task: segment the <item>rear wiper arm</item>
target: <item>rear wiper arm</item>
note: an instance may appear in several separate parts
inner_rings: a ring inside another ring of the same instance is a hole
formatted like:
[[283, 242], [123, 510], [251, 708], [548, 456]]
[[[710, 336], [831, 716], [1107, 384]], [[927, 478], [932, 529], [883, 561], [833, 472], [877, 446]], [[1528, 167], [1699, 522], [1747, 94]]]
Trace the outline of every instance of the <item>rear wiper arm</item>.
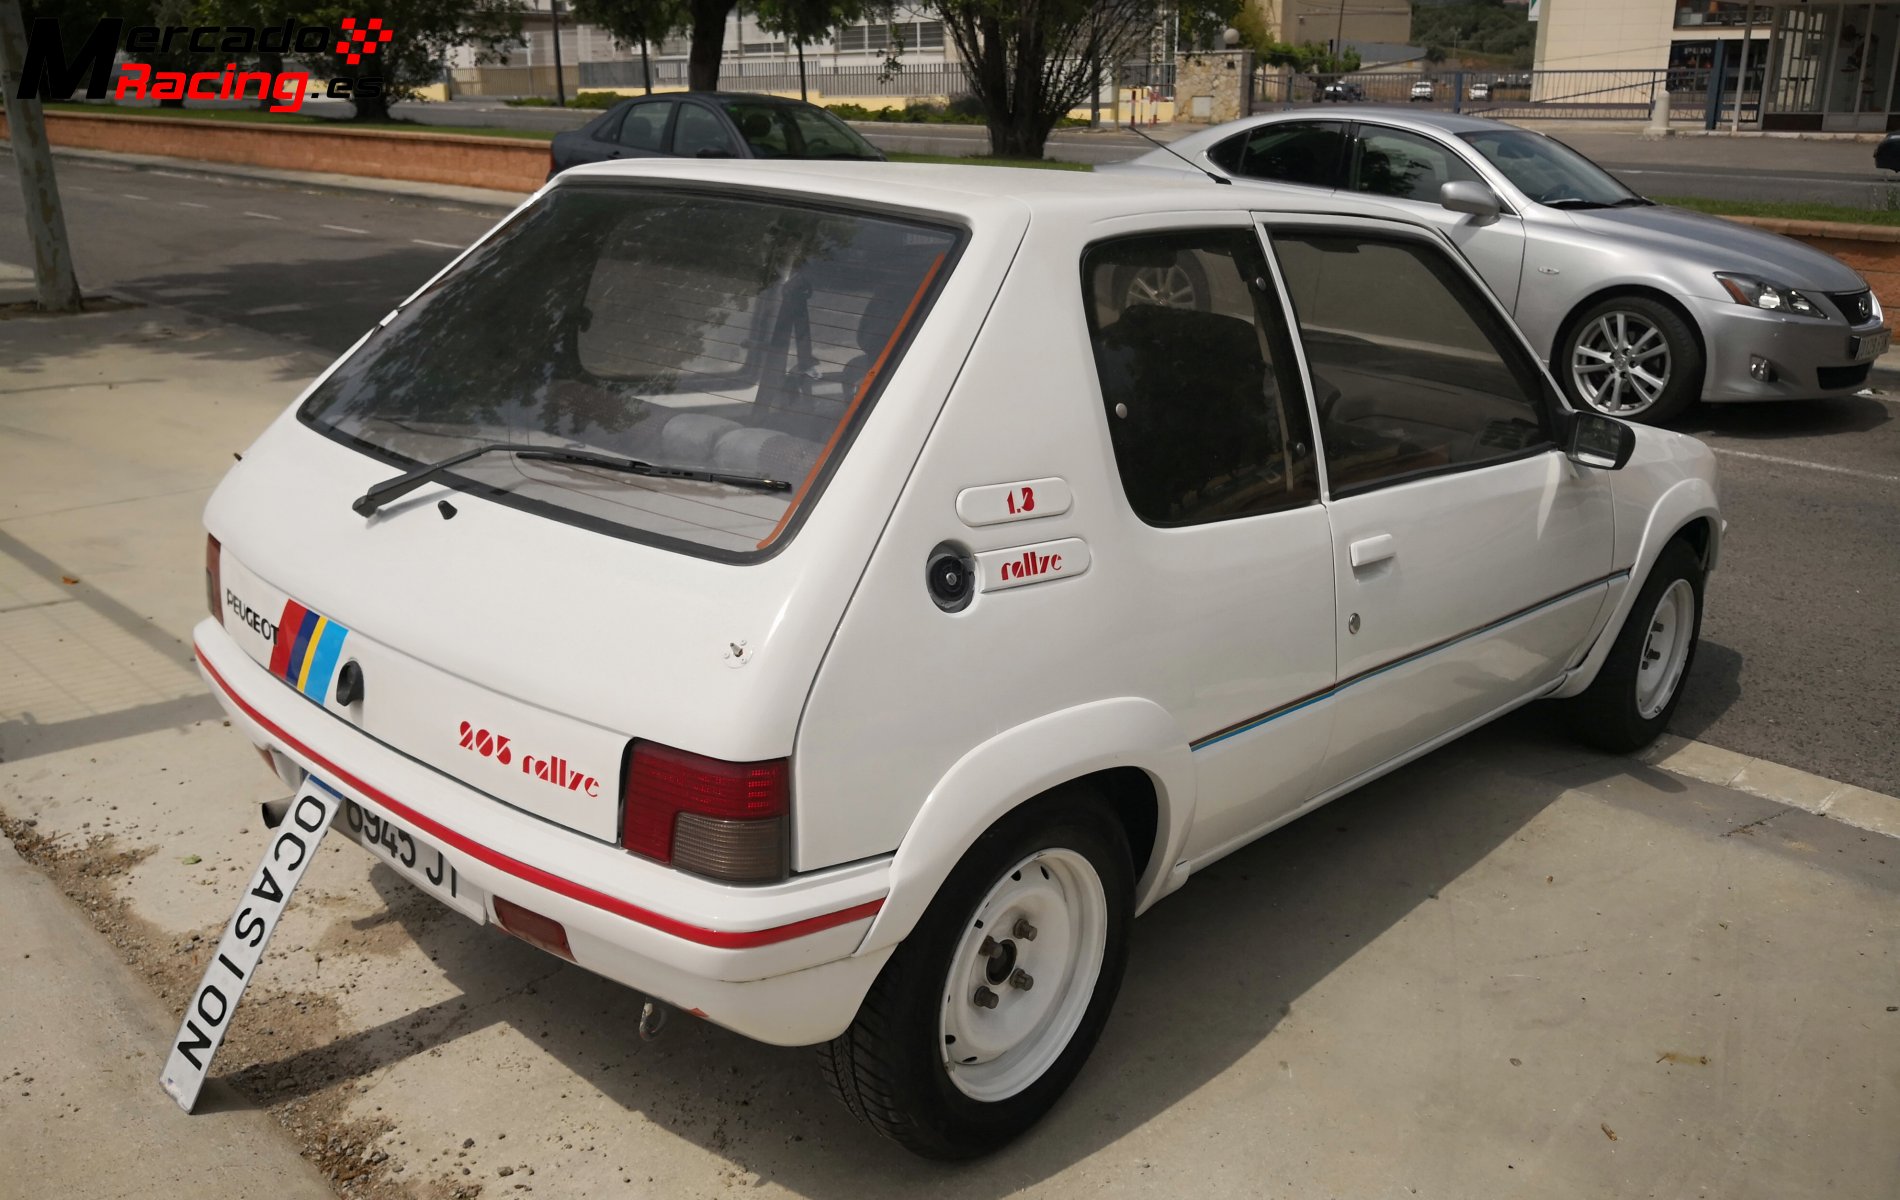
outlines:
[[793, 486], [788, 482], [769, 478], [651, 464], [644, 461], [575, 448], [500, 442], [478, 445], [469, 450], [419, 467], [375, 485], [351, 503], [352, 510], [366, 518], [383, 506], [457, 466], [488, 453], [512, 453], [520, 458], [598, 467], [641, 476], [702, 481], [769, 491], [788, 491]]

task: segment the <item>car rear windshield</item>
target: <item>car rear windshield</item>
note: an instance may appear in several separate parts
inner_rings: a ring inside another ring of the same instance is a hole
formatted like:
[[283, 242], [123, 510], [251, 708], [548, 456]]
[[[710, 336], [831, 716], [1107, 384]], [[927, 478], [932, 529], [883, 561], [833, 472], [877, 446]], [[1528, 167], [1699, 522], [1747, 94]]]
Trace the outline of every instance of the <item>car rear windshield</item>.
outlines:
[[406, 469], [493, 441], [575, 447], [667, 466], [784, 481], [778, 492], [696, 480], [656, 478], [494, 452], [455, 468], [454, 482], [510, 503], [615, 534], [737, 562], [760, 557], [784, 542], [813, 503], [925, 313], [961, 242], [957, 230], [904, 219], [757, 197], [628, 186], [575, 184], [555, 188], [402, 309], [313, 391], [299, 415], [318, 430]]

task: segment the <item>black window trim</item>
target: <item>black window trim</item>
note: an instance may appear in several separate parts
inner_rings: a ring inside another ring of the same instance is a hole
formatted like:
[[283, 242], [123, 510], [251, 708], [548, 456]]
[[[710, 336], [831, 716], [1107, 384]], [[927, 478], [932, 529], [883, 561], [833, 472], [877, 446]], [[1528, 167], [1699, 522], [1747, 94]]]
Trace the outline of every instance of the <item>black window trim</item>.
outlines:
[[[728, 565], [749, 566], [773, 559], [790, 545], [821, 501], [831, 481], [929, 317], [970, 242], [973, 231], [965, 221], [950, 214], [875, 204], [778, 189], [683, 181], [646, 182], [621, 179], [564, 180], [556, 187], [597, 190], [642, 187], [660, 191], [723, 198], [756, 199], [828, 213], [843, 213], [925, 226], [949, 234], [953, 241], [910, 321], [851, 423], [844, 429], [786, 523], [762, 550], [730, 550], [634, 528], [448, 471], [436, 480], [454, 490], [483, 497], [499, 504], [610, 537]], [[312, 432], [401, 470], [413, 469], [421, 463], [335, 428], [319, 426], [310, 415], [308, 395], [296, 407], [297, 421]], [[367, 336], [329, 366], [307, 390], [310, 394], [369, 340]], [[465, 252], [465, 256], [526, 215], [535, 206], [527, 204]], [[447, 269], [398, 308], [434, 289], [449, 273]]]
[[[1346, 170], [1342, 188], [1356, 195], [1376, 195], [1357, 191], [1356, 180], [1359, 157], [1357, 151], [1361, 129], [1373, 129], [1406, 134], [1431, 142], [1463, 162], [1496, 197], [1500, 205], [1500, 214], [1516, 217], [1520, 215], [1496, 184], [1487, 176], [1481, 155], [1473, 156], [1461, 152], [1468, 145], [1457, 139], [1447, 141], [1424, 131], [1373, 121], [1354, 120], [1349, 139]], [[1378, 196], [1379, 199], [1435, 205], [1436, 201], [1421, 201], [1404, 197]]]
[[1327, 503], [1413, 482], [1508, 464], [1562, 450], [1561, 430], [1568, 410], [1554, 390], [1550, 378], [1518, 329], [1463, 257], [1437, 232], [1393, 221], [1376, 220], [1377, 224], [1347, 220], [1286, 223], [1283, 214], [1258, 214], [1271, 265], [1279, 278], [1292, 328], [1299, 325], [1297, 307], [1293, 304], [1274, 242], [1279, 234], [1340, 235], [1416, 243], [1444, 256], [1477, 295], [1482, 307], [1481, 328], [1492, 337], [1502, 333], [1504, 366], [1523, 384], [1528, 372], [1530, 401], [1545, 438], [1520, 450], [1477, 461], [1426, 467], [1344, 487], [1334, 487], [1326, 457], [1324, 424], [1318, 420], [1318, 394], [1301, 337], [1298, 362], [1311, 400], [1316, 451], [1323, 469], [1322, 496]]
[[[1116, 492], [1124, 509], [1146, 528], [1165, 531], [1198, 529], [1278, 516], [1322, 504], [1326, 499], [1324, 452], [1317, 430], [1317, 411], [1303, 350], [1296, 335], [1294, 315], [1284, 298], [1284, 288], [1279, 278], [1279, 267], [1257, 218], [1244, 225], [1235, 223], [1166, 225], [1110, 233], [1083, 244], [1077, 259], [1088, 377], [1093, 387], [1101, 449], [1117, 485]], [[1307, 429], [1313, 440], [1315, 494], [1312, 498], [1265, 511], [1203, 521], [1154, 522], [1139, 512], [1129, 498], [1114, 449], [1100, 373], [1094, 350], [1094, 330], [1088, 307], [1092, 302], [1089, 289], [1088, 258], [1097, 248], [1112, 243], [1148, 237], [1217, 232], [1250, 234], [1275, 284], [1264, 298], [1279, 314], [1278, 330], [1268, 330], [1268, 342], [1275, 359], [1267, 364], [1282, 392], [1282, 405], [1301, 404]], [[1288, 376], [1295, 387], [1287, 390]]]

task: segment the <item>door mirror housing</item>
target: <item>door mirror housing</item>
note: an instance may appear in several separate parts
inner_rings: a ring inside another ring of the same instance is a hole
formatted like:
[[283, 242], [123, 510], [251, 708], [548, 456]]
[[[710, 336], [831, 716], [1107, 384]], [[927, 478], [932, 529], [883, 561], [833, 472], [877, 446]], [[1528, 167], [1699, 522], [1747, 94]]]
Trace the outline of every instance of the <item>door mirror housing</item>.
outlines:
[[1571, 461], [1583, 466], [1606, 470], [1619, 470], [1629, 462], [1636, 445], [1636, 432], [1630, 425], [1599, 413], [1589, 412], [1575, 412], [1571, 416], [1565, 454]]
[[1480, 183], [1463, 180], [1445, 182], [1440, 188], [1439, 201], [1441, 206], [1448, 210], [1485, 218], [1495, 217], [1502, 211], [1502, 202], [1492, 190]]

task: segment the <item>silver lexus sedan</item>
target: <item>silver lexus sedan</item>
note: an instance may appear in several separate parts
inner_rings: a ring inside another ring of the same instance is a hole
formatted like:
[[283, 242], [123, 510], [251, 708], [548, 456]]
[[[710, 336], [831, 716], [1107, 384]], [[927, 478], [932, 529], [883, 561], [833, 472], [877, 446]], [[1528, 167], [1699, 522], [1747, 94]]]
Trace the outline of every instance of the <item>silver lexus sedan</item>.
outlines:
[[[1865, 385], [1875, 359], [1889, 348], [1891, 334], [1867, 282], [1844, 263], [1789, 238], [1644, 199], [1587, 158], [1549, 136], [1488, 119], [1393, 109], [1357, 109], [1349, 117], [1295, 112], [1233, 121], [1184, 137], [1165, 149], [1100, 170], [1181, 172], [1201, 170], [1239, 182], [1327, 195], [1323, 207], [1367, 216], [1394, 209], [1440, 226], [1488, 282], [1576, 403], [1626, 420], [1665, 422], [1699, 399], [1729, 401], [1825, 398], [1850, 394]], [[1129, 281], [1157, 303], [1196, 304], [1199, 280], [1137, 277]]]

